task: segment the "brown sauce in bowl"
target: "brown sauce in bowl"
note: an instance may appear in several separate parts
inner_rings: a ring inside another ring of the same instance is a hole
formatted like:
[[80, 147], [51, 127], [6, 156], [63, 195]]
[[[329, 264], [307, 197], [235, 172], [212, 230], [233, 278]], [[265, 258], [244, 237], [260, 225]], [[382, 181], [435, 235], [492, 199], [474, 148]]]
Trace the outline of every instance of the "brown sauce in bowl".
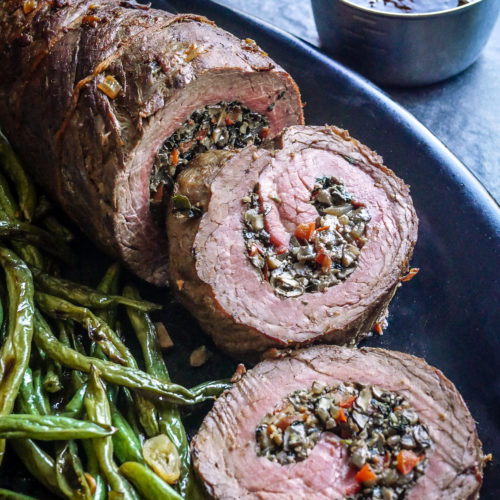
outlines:
[[365, 7], [374, 8], [372, 9], [386, 12], [405, 13], [426, 13], [446, 10], [470, 3], [469, 0], [349, 0], [353, 3]]

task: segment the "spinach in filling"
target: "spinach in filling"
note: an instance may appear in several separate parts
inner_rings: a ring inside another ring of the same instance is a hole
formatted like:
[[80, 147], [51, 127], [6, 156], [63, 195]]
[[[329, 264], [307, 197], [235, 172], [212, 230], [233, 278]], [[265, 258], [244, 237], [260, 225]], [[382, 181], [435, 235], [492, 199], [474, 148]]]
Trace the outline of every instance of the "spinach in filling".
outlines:
[[[267, 214], [262, 211], [257, 185], [253, 192], [243, 198], [244, 206], [243, 218], [244, 222], [244, 236], [249, 258], [253, 265], [258, 268], [277, 294], [286, 297], [297, 297], [307, 292], [320, 292], [343, 281], [355, 270], [360, 252], [366, 241], [366, 229], [371, 217], [366, 207], [353, 199], [342, 183], [332, 177], [324, 177], [316, 180], [311, 196], [311, 202], [317, 208], [319, 217], [309, 223], [298, 225], [287, 249], [276, 248], [271, 242], [271, 236], [265, 227], [265, 218]], [[282, 200], [276, 199], [278, 203]]]
[[195, 110], [187, 121], [170, 136], [161, 147], [158, 153], [150, 175], [150, 196], [151, 204], [153, 211], [155, 205], [161, 205], [164, 197], [171, 186], [176, 174], [182, 166], [186, 164], [198, 154], [211, 150], [220, 149], [233, 149], [242, 148], [250, 144], [260, 144], [269, 135], [269, 123], [266, 117], [247, 108], [237, 101], [231, 102], [221, 102]]
[[419, 417], [406, 398], [400, 395], [375, 386], [352, 383], [341, 383], [333, 388], [317, 381], [310, 388], [298, 390], [288, 395], [281, 405], [262, 419], [255, 431], [257, 455], [283, 465], [298, 462], [307, 458], [319, 440], [322, 432], [328, 431], [340, 436], [342, 442], [347, 446], [350, 464], [357, 470], [356, 479], [359, 487], [346, 498], [354, 500], [382, 499], [387, 500], [402, 500], [407, 492], [424, 472], [427, 462], [426, 452], [433, 444], [425, 425], [421, 423]]

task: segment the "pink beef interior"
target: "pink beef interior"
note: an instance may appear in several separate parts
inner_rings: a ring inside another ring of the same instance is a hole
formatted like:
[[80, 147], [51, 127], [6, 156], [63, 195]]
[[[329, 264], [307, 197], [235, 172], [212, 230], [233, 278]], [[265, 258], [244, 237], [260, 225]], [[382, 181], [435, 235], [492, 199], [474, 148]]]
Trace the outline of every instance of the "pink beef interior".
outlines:
[[473, 420], [454, 386], [437, 370], [429, 366], [422, 360], [406, 354], [375, 349], [358, 350], [329, 346], [317, 346], [294, 354], [291, 358], [262, 362], [222, 397], [218, 399], [193, 442], [196, 467], [217, 498], [232, 498], [285, 500], [293, 493], [293, 499], [330, 500], [344, 497], [347, 488], [353, 485], [353, 471], [347, 466], [345, 452], [330, 433], [325, 433], [309, 457], [301, 463], [281, 466], [255, 454], [255, 428], [264, 416], [271, 411], [290, 393], [298, 389], [309, 388], [315, 380], [334, 386], [342, 380], [374, 385], [402, 394], [418, 413], [422, 422], [427, 425], [434, 444], [428, 455], [429, 462], [425, 473], [408, 495], [409, 500], [432, 500], [473, 498], [479, 487], [475, 472], [481, 465], [482, 456]]
[[[296, 148], [292, 156], [289, 148], [278, 151], [275, 155], [263, 150], [251, 154], [259, 157], [251, 171], [243, 176], [241, 168], [225, 168], [212, 185], [212, 196], [208, 213], [203, 218], [194, 246], [204, 250], [207, 258], [197, 262], [197, 270], [201, 279], [212, 286], [216, 300], [222, 309], [242, 323], [258, 330], [262, 324], [266, 324], [266, 334], [282, 342], [304, 342], [348, 324], [350, 318], [357, 318], [369, 304], [386, 293], [395, 283], [401, 270], [398, 264], [402, 262], [415, 237], [416, 227], [411, 219], [414, 213], [407, 205], [407, 190], [404, 198], [398, 195], [401, 185], [400, 181], [376, 168], [366, 170], [352, 165], [337, 153], [334, 143], [319, 140], [308, 147]], [[344, 184], [356, 200], [366, 205], [372, 217], [367, 230], [368, 241], [362, 249], [357, 268], [347, 280], [320, 293], [311, 293], [295, 298], [282, 298], [276, 295], [270, 285], [262, 279], [258, 271], [249, 263], [242, 233], [242, 198], [259, 182], [264, 205], [272, 210], [267, 216], [267, 226], [273, 237], [287, 245], [298, 223], [314, 221], [318, 214], [314, 206], [309, 203], [315, 179], [324, 176], [333, 176]], [[296, 127], [304, 130], [304, 145], [313, 127]], [[241, 155], [228, 162], [246, 163]], [[268, 198], [277, 194], [283, 203], [277, 203]], [[411, 240], [407, 237], [410, 228]]]

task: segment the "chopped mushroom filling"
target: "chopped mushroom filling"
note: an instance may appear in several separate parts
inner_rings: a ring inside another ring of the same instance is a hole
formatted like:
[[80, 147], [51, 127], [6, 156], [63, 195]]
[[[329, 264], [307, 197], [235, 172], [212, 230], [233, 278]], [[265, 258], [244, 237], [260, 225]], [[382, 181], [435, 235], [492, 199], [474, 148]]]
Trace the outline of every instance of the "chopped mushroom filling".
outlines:
[[299, 462], [307, 458], [324, 431], [336, 434], [347, 447], [350, 464], [357, 469], [356, 480], [359, 486], [358, 491], [350, 493], [346, 498], [356, 500], [380, 499], [389, 500], [402, 500], [407, 492], [424, 472], [427, 462], [426, 453], [433, 444], [426, 426], [420, 422], [419, 416], [404, 397], [376, 386], [353, 383], [341, 383], [334, 387], [315, 381], [309, 390], [303, 389], [291, 393], [278, 408], [266, 415], [255, 430], [257, 455], [283, 465]]
[[160, 214], [163, 206], [164, 198], [169, 192], [176, 174], [182, 166], [186, 164], [198, 154], [211, 150], [222, 149], [230, 150], [244, 147], [250, 144], [260, 145], [269, 135], [269, 122], [266, 117], [249, 109], [240, 103], [234, 102], [221, 102], [198, 109], [193, 112], [188, 120], [167, 139], [158, 152], [150, 176], [150, 207], [155, 217]]
[[[244, 208], [243, 218], [244, 224], [243, 234], [251, 263], [260, 270], [265, 280], [269, 282], [276, 294], [285, 297], [296, 297], [309, 292], [321, 292], [345, 280], [356, 268], [361, 249], [367, 241], [366, 234], [367, 223], [372, 219], [365, 205], [354, 200], [341, 182], [331, 177], [324, 177], [316, 180], [311, 197], [311, 202], [318, 209], [318, 216], [315, 221], [297, 226], [295, 233], [290, 239], [289, 249], [284, 251], [275, 247], [271, 242], [271, 235], [265, 230], [265, 214], [262, 210], [258, 186], [248, 195], [243, 198]], [[277, 204], [283, 201], [276, 197]]]

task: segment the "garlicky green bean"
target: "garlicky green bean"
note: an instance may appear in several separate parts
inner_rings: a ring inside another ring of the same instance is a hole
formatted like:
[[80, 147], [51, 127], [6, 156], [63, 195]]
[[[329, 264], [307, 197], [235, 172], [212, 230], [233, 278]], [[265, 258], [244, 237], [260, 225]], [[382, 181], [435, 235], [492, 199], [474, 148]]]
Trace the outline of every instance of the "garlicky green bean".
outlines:
[[0, 489], [0, 499], [5, 500], [36, 500], [35, 498], [27, 495], [21, 494], [8, 490], [1, 488]]
[[[135, 289], [129, 288], [119, 295], [119, 265], [111, 265], [96, 289], [58, 277], [64, 270], [59, 263], [73, 264], [74, 258], [68, 243], [73, 239], [72, 232], [57, 220], [54, 207], [43, 194], [37, 199], [33, 185], [22, 169], [6, 140], [0, 136], [0, 241], [8, 246], [0, 249], [0, 264], [5, 270], [5, 285], [0, 281], [0, 463], [3, 457], [5, 438], [32, 475], [55, 496], [72, 500], [128, 500], [149, 499], [198, 500], [205, 497], [191, 469], [188, 441], [180, 418], [178, 405], [194, 405], [216, 397], [230, 385], [225, 381], [209, 382], [190, 389], [171, 383], [157, 340], [155, 328], [147, 313], [159, 309], [158, 305], [142, 300]], [[178, 450], [181, 461], [181, 476], [175, 485], [170, 486], [145, 465], [141, 449], [146, 437], [166, 434]], [[145, 371], [140, 370], [138, 362], [121, 339], [121, 305], [125, 306], [143, 353]], [[34, 500], [8, 490], [0, 490], [0, 499]], [[34, 440], [54, 441], [41, 449]], [[59, 331], [56, 338], [48, 321]], [[79, 455], [83, 448], [86, 458], [82, 461]]]
[[[119, 471], [125, 477], [135, 486], [142, 498], [146, 500], [182, 500], [184, 497], [179, 495], [176, 490], [158, 476], [149, 468], [139, 463], [133, 462], [126, 462], [120, 466]], [[186, 497], [190, 500], [193, 497]]]
[[88, 308], [77, 306], [61, 298], [37, 291], [35, 294], [35, 299], [37, 304], [44, 313], [53, 317], [73, 320], [81, 323], [88, 332], [91, 339], [99, 344], [110, 360], [116, 361], [122, 364], [135, 364], [135, 360], [130, 352], [116, 334], [107, 324], [92, 313]]
[[162, 306], [146, 301], [132, 299], [124, 296], [114, 295], [108, 295], [90, 287], [85, 286], [60, 278], [54, 277], [37, 269], [32, 269], [33, 276], [36, 284], [40, 287], [40, 289], [51, 295], [59, 297], [84, 307], [100, 309], [112, 307], [121, 304], [142, 311], [148, 312], [160, 309]]
[[15, 186], [19, 200], [19, 204], [26, 220], [30, 221], [34, 213], [36, 204], [36, 193], [35, 188], [31, 180], [26, 174], [20, 164], [15, 154], [9, 144], [4, 135], [0, 132], [0, 165], [7, 176]]
[[9, 442], [12, 448], [31, 474], [43, 485], [58, 496], [64, 497], [58, 486], [56, 477], [54, 460], [50, 456], [31, 440], [17, 439]]
[[65, 242], [56, 238], [55, 236], [44, 230], [23, 222], [0, 220], [0, 239], [8, 239], [31, 244], [62, 260], [64, 262], [68, 264], [74, 263], [75, 258], [71, 251]]
[[[182, 495], [194, 500], [204, 498], [192, 471], [189, 447], [186, 434], [177, 408], [159, 404], [158, 408], [160, 419], [160, 431], [168, 436], [178, 451], [181, 463], [181, 475], [177, 483], [177, 487]], [[155, 327], [148, 315], [140, 311], [127, 308], [127, 313], [141, 347], [147, 373], [169, 383], [170, 377], [162, 356]], [[141, 298], [136, 290], [130, 286], [126, 286], [123, 295], [137, 300]]]
[[142, 446], [140, 441], [128, 422], [121, 414], [114, 404], [110, 404], [112, 424], [116, 430], [112, 438], [114, 448], [114, 452], [119, 462], [134, 461], [142, 463], [143, 462], [142, 451]]
[[115, 428], [110, 425], [104, 424], [95, 424], [91, 422], [60, 416], [47, 416], [24, 414], [12, 414], [10, 415], [0, 416], [0, 438], [15, 439], [56, 440], [81, 439], [86, 439], [106, 436], [110, 436], [115, 432]]
[[210, 399], [227, 389], [230, 385], [218, 382], [216, 386], [220, 393], [214, 395], [211, 390], [207, 397], [202, 392], [195, 394], [188, 389], [177, 384], [163, 382], [139, 370], [120, 365], [109, 361], [105, 361], [83, 355], [72, 349], [65, 346], [58, 341], [39, 312], [35, 312], [35, 321], [34, 340], [49, 357], [70, 368], [84, 372], [89, 374], [92, 364], [100, 370], [102, 378], [107, 382], [143, 391], [162, 397], [165, 402], [183, 405], [197, 404]]
[[[106, 478], [111, 490], [121, 495], [124, 500], [134, 500], [139, 498], [131, 486], [118, 471], [118, 467], [114, 461], [113, 454], [113, 443], [111, 437], [96, 438], [92, 441], [97, 460], [101, 471]], [[104, 385], [100, 378], [100, 374], [97, 368], [92, 365], [89, 376], [87, 391], [84, 402], [88, 417], [93, 422], [100, 425], [111, 425], [111, 412]]]
[[74, 237], [73, 233], [67, 228], [63, 225], [54, 217], [50, 215], [46, 215], [41, 221], [41, 223], [45, 229], [57, 236], [59, 238], [68, 243], [72, 241]]
[[92, 495], [89, 483], [81, 462], [78, 455], [78, 449], [75, 441], [69, 441], [60, 447], [55, 460], [56, 479], [60, 489], [69, 500], [92, 500]]
[[[6, 284], [9, 299], [8, 318], [8, 329], [6, 338], [0, 350], [0, 370], [1, 374], [0, 387], [0, 415], [8, 415], [13, 409], [16, 397], [29, 361], [33, 331], [34, 306], [33, 301], [33, 285], [31, 273], [25, 264], [10, 250], [0, 247], [0, 265], [4, 268]], [[1, 440], [0, 445], [0, 464], [3, 458], [5, 447], [5, 441]]]

